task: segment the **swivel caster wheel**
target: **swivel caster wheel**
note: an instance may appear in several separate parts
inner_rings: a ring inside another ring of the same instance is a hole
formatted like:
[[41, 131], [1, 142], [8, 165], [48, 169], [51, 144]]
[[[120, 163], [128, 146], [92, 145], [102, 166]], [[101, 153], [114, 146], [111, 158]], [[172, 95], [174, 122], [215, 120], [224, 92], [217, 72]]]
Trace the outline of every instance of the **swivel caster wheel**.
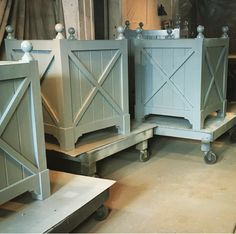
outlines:
[[145, 162], [149, 160], [150, 159], [150, 155], [147, 149], [143, 150], [141, 150], [140, 153], [140, 160], [141, 162]]
[[204, 153], [205, 155], [204, 156], [204, 160], [206, 164], [215, 164], [217, 161], [217, 155], [212, 152], [213, 151], [209, 151]]
[[106, 219], [109, 214], [109, 209], [103, 205], [101, 206], [94, 212], [94, 216], [95, 220], [100, 221], [102, 221]]

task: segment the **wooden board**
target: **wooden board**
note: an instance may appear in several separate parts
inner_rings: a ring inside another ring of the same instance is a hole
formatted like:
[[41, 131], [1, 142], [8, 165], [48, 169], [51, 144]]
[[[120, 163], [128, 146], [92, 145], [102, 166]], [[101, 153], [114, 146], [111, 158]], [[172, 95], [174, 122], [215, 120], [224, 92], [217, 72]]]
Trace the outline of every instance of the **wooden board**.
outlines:
[[[78, 214], [78, 211], [83, 208], [97, 197], [104, 192], [115, 183], [115, 181], [88, 177], [53, 171], [50, 171], [50, 176], [52, 195], [47, 199], [43, 201], [36, 201], [26, 194], [0, 206], [0, 230], [4, 233], [8, 232], [13, 233], [42, 233], [54, 230], [60, 230], [55, 228], [67, 220], [71, 220], [71, 216]], [[92, 214], [98, 207], [94, 206], [95, 210], [86, 210], [88, 215]], [[62, 230], [67, 233], [73, 229], [73, 224], [67, 226], [71, 228], [71, 230]], [[74, 225], [78, 225], [81, 221], [79, 218]], [[81, 216], [83, 220], [87, 217]]]
[[[57, 151], [58, 152], [63, 153], [72, 157], [76, 157], [84, 153], [89, 153], [89, 152], [100, 148], [104, 146], [113, 144], [117, 142], [124, 141], [125, 141], [129, 138], [135, 138], [135, 135], [157, 127], [158, 126], [154, 123], [144, 123], [132, 122], [131, 125], [131, 132], [125, 135], [119, 134], [113, 129], [115, 128], [110, 128], [88, 134], [84, 136], [78, 141], [74, 150], [66, 151], [62, 150], [59, 145], [58, 145], [54, 143], [46, 142], [46, 149], [49, 150]], [[146, 140], [146, 137], [145, 139], [142, 140]]]
[[211, 115], [206, 119], [205, 124], [205, 128], [198, 130], [193, 130], [190, 124], [187, 119], [165, 116], [150, 116], [146, 121], [150, 123], [155, 123], [159, 126], [154, 131], [155, 134], [158, 135], [174, 137], [198, 140], [213, 142], [215, 140], [220, 136], [232, 128], [236, 123], [236, 111], [235, 113], [236, 104], [228, 106], [228, 111], [225, 118], [220, 118], [215, 115]]

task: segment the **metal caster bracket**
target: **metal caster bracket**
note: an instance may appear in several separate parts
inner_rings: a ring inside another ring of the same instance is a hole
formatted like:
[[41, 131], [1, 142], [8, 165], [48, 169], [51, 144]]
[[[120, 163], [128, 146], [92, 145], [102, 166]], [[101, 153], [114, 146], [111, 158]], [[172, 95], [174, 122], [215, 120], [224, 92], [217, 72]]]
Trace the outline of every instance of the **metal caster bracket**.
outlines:
[[140, 157], [140, 161], [143, 162], [145, 162], [149, 160], [150, 159], [150, 155], [148, 150], [146, 148], [145, 150], [141, 150], [140, 152], [140, 156], [138, 157]]
[[140, 151], [140, 153], [139, 157], [141, 162], [145, 162], [149, 160], [150, 159], [150, 155], [148, 149], [148, 141], [146, 140], [144, 141], [143, 141], [136, 145], [136, 149]]

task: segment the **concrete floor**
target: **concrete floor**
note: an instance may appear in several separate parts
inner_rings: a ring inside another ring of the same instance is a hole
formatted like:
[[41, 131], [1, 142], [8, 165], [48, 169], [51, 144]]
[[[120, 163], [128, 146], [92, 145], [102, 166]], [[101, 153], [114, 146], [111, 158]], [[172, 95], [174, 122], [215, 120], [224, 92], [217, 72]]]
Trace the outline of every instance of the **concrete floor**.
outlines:
[[151, 159], [146, 163], [139, 162], [138, 155], [138, 151], [132, 148], [110, 157], [103, 160], [98, 163], [98, 173], [104, 178], [116, 180], [118, 182], [110, 189], [110, 197], [106, 204], [107, 207], [111, 208], [111, 212], [106, 220], [99, 222], [90, 217], [73, 232], [114, 233], [131, 233], [184, 232], [207, 233], [212, 232], [217, 233], [224, 232], [231, 233], [235, 231], [236, 219], [236, 144], [231, 143], [227, 134], [216, 141], [213, 145], [214, 151], [219, 157], [218, 163], [214, 165], [206, 165], [203, 160], [199, 142], [195, 141], [164, 137], [156, 137], [150, 141], [149, 147], [152, 154]]

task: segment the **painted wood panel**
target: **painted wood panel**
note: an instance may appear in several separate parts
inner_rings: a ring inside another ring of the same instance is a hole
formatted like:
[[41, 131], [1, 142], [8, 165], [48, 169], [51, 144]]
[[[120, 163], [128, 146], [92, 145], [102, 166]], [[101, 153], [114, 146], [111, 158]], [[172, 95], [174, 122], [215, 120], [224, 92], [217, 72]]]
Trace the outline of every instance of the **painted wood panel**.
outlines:
[[[39, 62], [39, 67], [41, 87], [41, 93], [43, 105], [44, 121], [45, 132], [54, 135], [59, 142], [62, 149], [69, 150], [74, 148], [75, 143], [82, 134], [113, 126], [117, 126], [120, 133], [125, 134], [130, 131], [130, 120], [128, 106], [128, 64], [127, 60], [128, 56], [127, 50], [128, 44], [126, 40], [120, 41], [88, 41], [66, 40], [38, 41], [34, 40], [32, 42], [34, 48], [31, 55]], [[6, 47], [7, 55], [9, 59], [17, 60], [22, 54], [19, 48], [21, 42], [16, 40], [6, 40]]]
[[50, 195], [50, 189], [48, 173], [46, 166], [45, 148], [43, 143], [42, 112], [38, 105], [41, 101], [39, 96], [40, 91], [37, 63], [35, 62], [26, 63], [0, 62], [0, 91], [1, 95], [0, 104], [0, 179], [0, 204], [5, 202], [27, 191], [32, 192], [34, 196], [40, 199], [44, 199]]
[[216, 112], [224, 118], [226, 109], [226, 89], [227, 67], [228, 43], [228, 39], [190, 39], [168, 40], [147, 40], [134, 40], [135, 56], [136, 99], [136, 118], [140, 120], [147, 115], [152, 114], [181, 117], [188, 119], [194, 129], [198, 130], [204, 127], [204, 121], [207, 116], [213, 112]]

